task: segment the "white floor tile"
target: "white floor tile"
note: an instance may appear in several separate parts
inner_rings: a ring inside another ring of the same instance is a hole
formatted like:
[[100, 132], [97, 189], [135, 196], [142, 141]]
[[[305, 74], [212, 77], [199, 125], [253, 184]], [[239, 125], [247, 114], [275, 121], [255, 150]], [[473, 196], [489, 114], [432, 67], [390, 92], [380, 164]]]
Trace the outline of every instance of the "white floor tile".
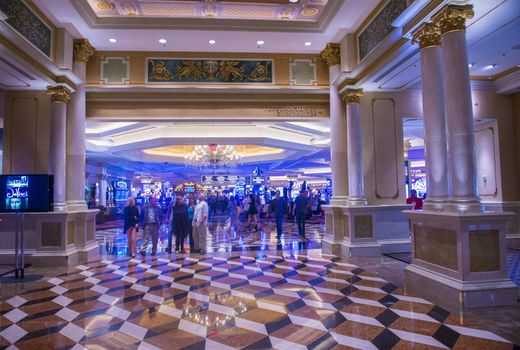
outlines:
[[47, 281], [48, 282], [52, 284], [57, 285], [58, 285], [64, 282], [64, 281], [58, 278], [52, 278]]
[[68, 291], [68, 289], [60, 286], [58, 285], [57, 285], [52, 288], [49, 290], [57, 294], [61, 294], [60, 295]]
[[102, 302], [109, 305], [113, 305], [117, 303], [119, 300], [120, 299], [115, 297], [105, 294], [98, 298], [98, 301]]
[[73, 321], [78, 315], [79, 317], [79, 313], [68, 308], [63, 308], [57, 312], [56, 315], [57, 316], [69, 322]]
[[73, 299], [66, 297], [62, 295], [60, 295], [51, 301], [62, 306], [66, 306], [73, 302]]
[[90, 290], [103, 294], [104, 294], [110, 289], [97, 284], [90, 288]]
[[408, 341], [436, 347], [443, 349], [449, 349], [447, 347], [432, 337], [420, 334], [408, 332], [400, 330], [389, 328], [389, 330], [402, 339]]
[[19, 322], [21, 320], [27, 316], [28, 315], [24, 312], [16, 308], [12, 310], [3, 315], [6, 318], [12, 322], [15, 323]]
[[76, 325], [72, 323], [69, 323], [63, 328], [59, 331], [59, 333], [72, 340], [75, 342], [79, 342], [85, 335], [85, 330]]
[[207, 327], [185, 320], [181, 320], [178, 327], [179, 329], [196, 335], [201, 337], [206, 338], [207, 334]]
[[183, 314], [183, 310], [178, 309], [165, 305], [161, 305], [158, 310], [158, 312], [165, 314], [169, 316], [177, 318], [181, 318]]
[[112, 316], [119, 318], [123, 320], [127, 320], [131, 313], [131, 312], [116, 306], [113, 306], [107, 310], [106, 313]]
[[135, 324], [131, 322], [126, 322], [120, 327], [119, 331], [132, 337], [141, 340], [143, 340], [148, 330], [145, 328], [141, 326]]
[[271, 342], [271, 343], [275, 349], [284, 350], [307, 350], [307, 347], [303, 345], [292, 342], [279, 338], [271, 336], [269, 337]]
[[321, 321], [307, 318], [299, 316], [293, 315], [289, 315], [290, 320], [291, 319], [292, 323], [303, 326], [320, 330], [327, 332], [327, 328], [323, 325]]
[[27, 331], [26, 331], [20, 327], [15, 324], [14, 324], [3, 330], [0, 334], [4, 338], [11, 343], [15, 343], [16, 342], [27, 334]]
[[236, 348], [228, 346], [212, 340], [210, 339], [206, 339], [205, 350], [235, 350]]

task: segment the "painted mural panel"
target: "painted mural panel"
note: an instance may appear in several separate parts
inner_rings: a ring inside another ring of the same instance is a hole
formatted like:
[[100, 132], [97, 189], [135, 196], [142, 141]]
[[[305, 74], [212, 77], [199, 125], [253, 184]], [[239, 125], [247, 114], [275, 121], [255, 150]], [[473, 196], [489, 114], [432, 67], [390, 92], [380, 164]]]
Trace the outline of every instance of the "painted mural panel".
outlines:
[[6, 22], [20, 34], [48, 57], [51, 57], [52, 37], [52, 30], [39, 18], [31, 10], [25, 3], [20, 0], [0, 0], [0, 10], [8, 17]]
[[382, 41], [395, 29], [392, 24], [404, 11], [412, 0], [390, 0], [377, 16], [374, 19], [364, 30], [359, 36], [359, 57], [361, 61], [365, 57]]
[[272, 60], [252, 60], [210, 59], [181, 59], [159, 58], [147, 58], [147, 83], [223, 83], [227, 84], [240, 83], [273, 83], [273, 64]]

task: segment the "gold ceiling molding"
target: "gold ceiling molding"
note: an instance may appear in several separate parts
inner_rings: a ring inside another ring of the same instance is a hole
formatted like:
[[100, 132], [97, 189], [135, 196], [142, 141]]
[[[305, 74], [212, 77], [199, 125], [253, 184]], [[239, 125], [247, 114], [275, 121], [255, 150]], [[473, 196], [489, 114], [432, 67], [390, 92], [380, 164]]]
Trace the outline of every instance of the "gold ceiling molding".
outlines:
[[67, 103], [70, 99], [72, 94], [71, 91], [67, 88], [63, 86], [49, 86], [47, 89], [47, 95], [51, 95], [51, 101], [54, 102], [63, 103]]
[[[173, 157], [182, 158], [187, 154], [193, 152], [195, 148], [195, 145], [171, 145], [159, 147], [143, 150], [144, 153], [152, 155]], [[233, 145], [234, 151], [242, 155], [242, 157], [250, 157], [272, 155], [283, 153], [284, 149], [277, 148], [258, 145]]]
[[343, 100], [348, 104], [351, 104], [360, 103], [360, 98], [363, 94], [363, 90], [361, 89], [346, 89], [341, 95]]
[[332, 66], [341, 64], [340, 63], [340, 44], [336, 43], [328, 43], [325, 48], [321, 51], [320, 55], [322, 59], [324, 59], [329, 67]]
[[95, 54], [95, 49], [90, 43], [88, 39], [76, 39], [75, 41], [74, 39], [73, 52], [73, 57], [74, 61], [77, 61], [82, 62], [86, 64], [91, 56]]
[[429, 47], [440, 46], [440, 40], [441, 32], [439, 26], [433, 23], [425, 23], [413, 34], [412, 43], [414, 44], [418, 44], [421, 49], [427, 48]]
[[473, 5], [466, 5], [462, 6], [454, 5], [447, 5], [436, 14], [432, 17], [432, 21], [438, 25], [442, 34], [445, 34], [454, 31], [465, 31], [466, 27], [466, 20], [474, 17]]

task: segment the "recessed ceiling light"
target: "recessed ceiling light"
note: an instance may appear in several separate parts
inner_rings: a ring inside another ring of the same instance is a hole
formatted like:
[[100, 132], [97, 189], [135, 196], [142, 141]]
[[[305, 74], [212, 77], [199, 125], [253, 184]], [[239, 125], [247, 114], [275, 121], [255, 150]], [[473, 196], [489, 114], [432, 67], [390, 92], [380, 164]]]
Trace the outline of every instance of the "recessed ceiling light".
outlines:
[[213, 45], [217, 42], [216, 41], [212, 39], [208, 41], [209, 43], [209, 44]]
[[295, 3], [299, 1], [297, 0], [288, 0], [292, 3]]
[[257, 43], [259, 45], [263, 45], [264, 43], [264, 41], [260, 40], [258, 40]]
[[113, 38], [109, 38], [109, 42], [114, 43], [118, 42], [117, 41], [117, 39]]
[[164, 44], [168, 41], [167, 40], [162, 38], [160, 40], [159, 38], [159, 42], [162, 44]]
[[486, 68], [491, 69], [492, 69], [496, 68], [497, 64], [491, 64], [487, 66], [486, 67]]
[[468, 63], [468, 67], [470, 68], [474, 66], [476, 64], [474, 63]]
[[312, 44], [312, 43], [308, 41], [309, 42], [305, 42], [304, 45], [307, 46], [311, 46]]

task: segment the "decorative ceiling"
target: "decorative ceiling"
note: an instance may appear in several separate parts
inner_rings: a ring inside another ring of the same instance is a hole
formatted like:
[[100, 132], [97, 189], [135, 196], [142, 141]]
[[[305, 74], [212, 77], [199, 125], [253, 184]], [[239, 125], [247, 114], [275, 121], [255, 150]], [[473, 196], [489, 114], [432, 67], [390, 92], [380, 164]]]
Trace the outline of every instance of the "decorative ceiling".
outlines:
[[97, 17], [130, 17], [193, 18], [247, 19], [266, 20], [317, 22], [329, 0], [299, 0], [294, 3], [287, 0], [163, 0], [87, 0]]
[[[158, 148], [145, 149], [143, 152], [147, 154], [164, 156], [175, 157], [184, 157], [184, 155], [194, 151], [195, 145], [168, 145], [170, 146], [156, 147]], [[284, 150], [280, 148], [262, 146], [258, 145], [233, 145], [235, 151], [245, 157], [261, 156], [278, 154], [283, 152]]]

